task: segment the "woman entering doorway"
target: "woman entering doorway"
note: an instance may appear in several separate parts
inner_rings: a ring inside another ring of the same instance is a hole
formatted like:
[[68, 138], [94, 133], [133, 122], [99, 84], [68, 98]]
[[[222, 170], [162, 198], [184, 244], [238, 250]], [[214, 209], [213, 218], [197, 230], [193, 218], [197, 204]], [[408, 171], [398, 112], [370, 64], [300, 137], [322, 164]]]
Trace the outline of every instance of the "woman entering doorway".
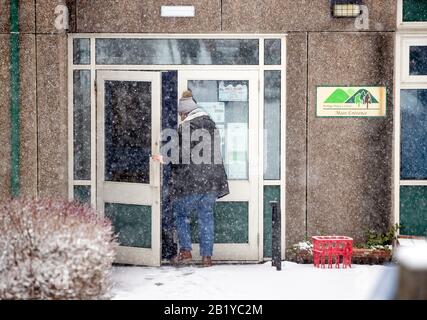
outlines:
[[[229, 194], [229, 189], [225, 170], [220, 151], [215, 142], [219, 135], [215, 123], [206, 112], [197, 105], [193, 98], [191, 91], [184, 91], [178, 105], [178, 112], [181, 119], [181, 123], [178, 128], [179, 148], [179, 162], [171, 164], [171, 177], [168, 183], [169, 194], [172, 199], [172, 210], [179, 241], [179, 254], [170, 258], [171, 264], [186, 264], [192, 261], [192, 249], [190, 225], [190, 216], [193, 211], [197, 212], [199, 226], [200, 252], [203, 266], [208, 267], [212, 265], [212, 261], [214, 238], [214, 207], [217, 199]], [[163, 162], [163, 156], [155, 155], [152, 159]], [[195, 135], [200, 139], [192, 139]]]

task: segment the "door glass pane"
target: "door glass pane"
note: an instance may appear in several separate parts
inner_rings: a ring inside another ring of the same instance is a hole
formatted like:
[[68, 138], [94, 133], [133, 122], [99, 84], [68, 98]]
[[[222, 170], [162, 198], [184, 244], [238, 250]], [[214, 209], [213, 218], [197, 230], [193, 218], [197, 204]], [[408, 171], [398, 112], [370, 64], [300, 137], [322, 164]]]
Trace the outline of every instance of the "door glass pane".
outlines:
[[426, 21], [427, 21], [427, 1], [423, 0], [403, 0], [403, 21], [407, 22]]
[[188, 82], [188, 87], [192, 92], [197, 104], [207, 112], [215, 122], [221, 136], [221, 152], [223, 157], [228, 179], [233, 180], [248, 180], [248, 136], [249, 104], [249, 81], [245, 80], [240, 81], [206, 80], [192, 80]]
[[127, 64], [141, 65], [139, 64], [152, 65], [166, 64], [171, 65], [257, 65], [259, 62], [259, 39], [127, 39], [112, 38], [108, 39], [96, 39], [96, 64], [114, 64], [118, 65]]
[[264, 60], [265, 65], [280, 65], [281, 63], [281, 39], [265, 39], [264, 42]]
[[135, 81], [105, 81], [105, 181], [144, 183], [150, 183], [149, 170], [151, 147], [151, 82]]
[[151, 231], [151, 206], [110, 203], [105, 203], [105, 216], [111, 220], [114, 231], [118, 236], [118, 241], [121, 246], [137, 247], [144, 248], [151, 248], [151, 238], [152, 240]]
[[90, 70], [75, 70], [73, 73], [73, 136], [74, 158], [74, 180], [91, 180], [91, 74]]
[[410, 75], [427, 75], [427, 46], [411, 46], [410, 49]]
[[264, 180], [280, 180], [281, 141], [280, 137], [281, 133], [281, 71], [265, 71], [264, 92]]
[[423, 89], [410, 89], [401, 91], [401, 179], [427, 179], [427, 120], [427, 90]]
[[[214, 225], [214, 243], [249, 243], [249, 231], [248, 208], [248, 202], [217, 202], [215, 206], [214, 213], [215, 224]], [[197, 215], [193, 213], [190, 225], [191, 229], [193, 243], [199, 243], [199, 225]]]

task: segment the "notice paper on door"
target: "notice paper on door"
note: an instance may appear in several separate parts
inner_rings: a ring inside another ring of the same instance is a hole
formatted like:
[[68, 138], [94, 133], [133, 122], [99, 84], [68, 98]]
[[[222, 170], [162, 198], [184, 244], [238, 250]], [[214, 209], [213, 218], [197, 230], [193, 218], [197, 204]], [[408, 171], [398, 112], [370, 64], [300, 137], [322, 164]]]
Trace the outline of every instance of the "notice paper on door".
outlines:
[[223, 102], [199, 102], [198, 105], [202, 107], [210, 116], [215, 123], [223, 123], [225, 118], [224, 111], [225, 113], [225, 103]]
[[246, 123], [227, 123], [226, 140], [226, 161], [228, 169], [228, 177], [231, 179], [247, 179], [248, 149], [248, 127]]
[[227, 150], [230, 152], [247, 152], [247, 143], [248, 127], [246, 123], [228, 123], [226, 131], [227, 139]]
[[224, 81], [220, 81], [219, 84], [218, 90], [219, 96], [219, 100], [222, 101], [244, 101], [242, 102], [248, 101], [248, 86], [245, 84], [238, 84], [234, 86], [233, 84], [225, 85]]

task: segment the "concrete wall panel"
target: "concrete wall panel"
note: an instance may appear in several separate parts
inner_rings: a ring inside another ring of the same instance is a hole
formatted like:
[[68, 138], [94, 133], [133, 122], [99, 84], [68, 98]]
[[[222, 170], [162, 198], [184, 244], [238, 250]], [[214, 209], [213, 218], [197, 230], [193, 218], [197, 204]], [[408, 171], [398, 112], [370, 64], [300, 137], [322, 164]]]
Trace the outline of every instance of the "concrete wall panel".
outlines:
[[44, 196], [67, 197], [67, 172], [68, 160], [67, 147], [68, 143], [67, 136], [67, 94], [66, 45], [66, 35], [37, 35], [37, 93], [38, 115], [38, 132], [39, 136], [38, 143], [39, 156], [38, 160], [39, 176], [38, 174], [39, 195]]
[[[77, 32], [126, 32], [131, 33], [142, 32], [146, 33], [151, 32], [183, 33], [218, 32], [221, 30], [221, 0], [200, 0], [196, 1], [192, 0], [188, 1], [180, 0], [173, 1], [167, 0], [127, 0], [123, 1], [107, 0], [77, 0], [76, 10], [77, 28]], [[160, 11], [161, 5], [195, 5], [196, 14], [194, 18], [164, 18], [160, 17]]]
[[[229, 32], [278, 32], [301, 31], [355, 31], [354, 18], [333, 18], [331, 15], [331, 9], [328, 0], [305, 1], [283, 0], [246, 1], [224, 0], [222, 9], [223, 15], [223, 30]], [[395, 30], [396, 20], [396, 5], [395, 0], [366, 0], [365, 3], [369, 9], [370, 31], [383, 31]]]
[[[308, 235], [342, 234], [354, 237], [358, 241], [364, 240], [364, 234], [369, 227], [382, 232], [389, 226], [392, 200], [392, 130], [393, 55], [394, 39], [393, 34], [383, 33], [311, 33], [309, 37], [309, 81], [308, 164]], [[375, 85], [388, 86], [388, 109], [386, 118], [315, 118], [315, 103], [316, 85]]]
[[304, 32], [300, 33], [290, 33], [287, 39], [287, 107], [286, 152], [286, 237], [287, 247], [304, 240], [306, 231], [306, 114], [307, 100], [306, 102], [307, 82], [307, 33]]
[[20, 49], [21, 87], [21, 104], [20, 117], [21, 121], [20, 142], [20, 159], [21, 191], [21, 195], [26, 196], [36, 196], [37, 192], [37, 122], [36, 99], [36, 62], [35, 35], [25, 34], [20, 36], [21, 45]]
[[[20, 33], [35, 33], [35, 0], [19, 0], [19, 15]], [[0, 33], [8, 33], [10, 30], [10, 0], [0, 0]]]

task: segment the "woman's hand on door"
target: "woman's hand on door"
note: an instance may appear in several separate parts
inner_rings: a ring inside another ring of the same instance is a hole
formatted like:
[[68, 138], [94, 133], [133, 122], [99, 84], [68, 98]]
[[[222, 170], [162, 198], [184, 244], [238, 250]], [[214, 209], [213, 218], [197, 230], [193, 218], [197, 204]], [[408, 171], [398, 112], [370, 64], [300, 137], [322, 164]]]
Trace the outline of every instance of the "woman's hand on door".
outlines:
[[164, 163], [163, 156], [161, 155], [155, 154], [154, 156], [153, 154], [151, 158], [155, 161], [160, 162], [162, 164]]

